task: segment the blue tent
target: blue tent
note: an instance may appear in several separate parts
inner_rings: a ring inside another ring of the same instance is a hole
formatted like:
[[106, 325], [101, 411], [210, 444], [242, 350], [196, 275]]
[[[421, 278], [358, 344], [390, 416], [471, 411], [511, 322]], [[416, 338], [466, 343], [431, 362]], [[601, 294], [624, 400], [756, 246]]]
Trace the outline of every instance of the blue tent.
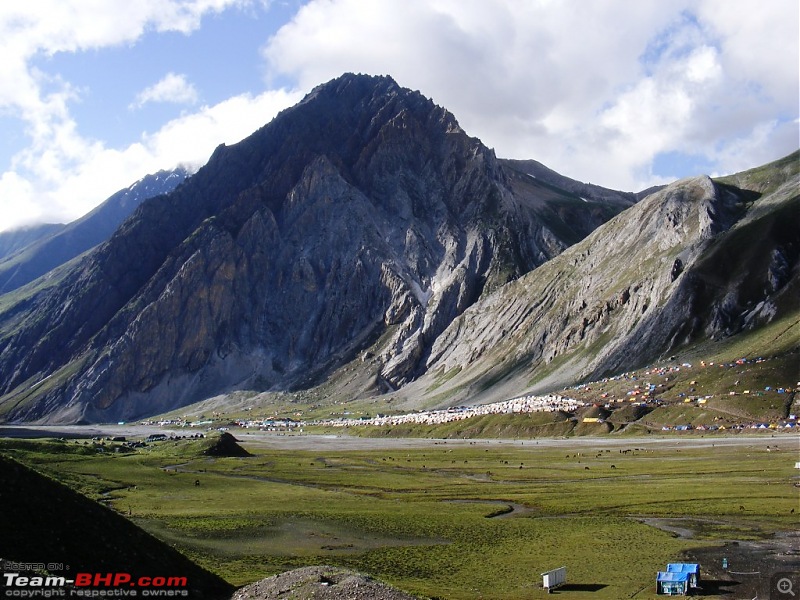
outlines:
[[689, 583], [690, 587], [695, 588], [699, 587], [700, 571], [700, 565], [695, 563], [671, 563], [667, 565], [667, 572], [676, 573], [685, 573], [689, 574]]
[[657, 577], [657, 594], [672, 595], [688, 595], [689, 583], [690, 574], [682, 572], [658, 572]]

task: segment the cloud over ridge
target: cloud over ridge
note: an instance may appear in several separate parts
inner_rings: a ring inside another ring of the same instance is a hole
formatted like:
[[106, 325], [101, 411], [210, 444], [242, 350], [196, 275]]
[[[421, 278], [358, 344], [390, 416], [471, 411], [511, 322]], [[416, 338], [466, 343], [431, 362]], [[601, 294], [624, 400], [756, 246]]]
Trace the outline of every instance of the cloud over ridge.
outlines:
[[180, 104], [196, 104], [198, 100], [198, 92], [185, 75], [170, 72], [156, 83], [142, 90], [137, 96], [131, 108], [140, 108], [149, 103], [160, 103], [162, 102]]
[[[793, 0], [695, 0], [622, 2], [618, 0], [536, 0], [531, 2], [466, 0], [309, 0], [289, 6], [263, 0], [111, 0], [91, 4], [76, 0], [44, 0], [0, 5], [0, 118], [17, 132], [8, 139], [23, 140], [0, 167], [0, 230], [33, 221], [73, 219], [145, 173], [181, 164], [201, 165], [216, 145], [240, 140], [315, 86], [348, 71], [391, 75], [401, 85], [419, 90], [454, 113], [468, 133], [480, 138], [505, 158], [534, 158], [568, 176], [619, 189], [634, 190], [670, 181], [700, 167], [711, 176], [745, 169], [790, 153], [798, 145], [798, 4]], [[195, 56], [198, 72], [187, 72], [187, 58], [168, 55], [141, 73], [141, 85], [117, 108], [122, 133], [126, 114], [158, 113], [172, 107], [161, 122], [126, 134], [113, 143], [99, 134], [89, 135], [76, 110], [87, 90], [68, 76], [49, 69], [42, 57], [103, 55], [164, 38], [189, 39], [232, 15], [256, 15], [265, 28], [251, 50], [252, 71], [262, 71], [261, 85], [241, 85], [220, 99], [198, 75], [205, 67], [234, 72], [234, 65], [214, 65], [214, 50]]]

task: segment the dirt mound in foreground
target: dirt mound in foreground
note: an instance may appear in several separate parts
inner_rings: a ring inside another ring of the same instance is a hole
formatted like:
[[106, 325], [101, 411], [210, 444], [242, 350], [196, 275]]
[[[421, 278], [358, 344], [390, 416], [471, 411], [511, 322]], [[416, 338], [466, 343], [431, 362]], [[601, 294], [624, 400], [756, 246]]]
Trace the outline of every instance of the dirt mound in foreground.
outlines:
[[270, 600], [289, 597], [296, 600], [415, 600], [414, 597], [388, 585], [356, 572], [331, 566], [311, 566], [288, 571], [259, 581], [237, 590], [231, 600]]
[[217, 441], [203, 452], [204, 455], [219, 457], [246, 457], [252, 455], [238, 444], [238, 441], [231, 433], [223, 432]]

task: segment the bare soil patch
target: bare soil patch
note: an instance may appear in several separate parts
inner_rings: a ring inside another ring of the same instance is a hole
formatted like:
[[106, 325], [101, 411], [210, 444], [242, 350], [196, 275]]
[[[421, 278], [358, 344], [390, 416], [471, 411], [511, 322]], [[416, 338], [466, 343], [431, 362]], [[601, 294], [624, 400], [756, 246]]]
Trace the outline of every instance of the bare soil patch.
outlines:
[[[687, 562], [700, 563], [703, 580], [703, 594], [709, 596], [716, 595], [737, 598], [784, 598], [776, 589], [777, 582], [785, 576], [792, 580], [794, 590], [800, 591], [797, 587], [800, 583], [800, 531], [780, 533], [771, 539], [758, 541], [730, 541], [717, 546], [693, 549], [685, 552], [683, 559]], [[723, 560], [727, 560], [727, 568], [723, 568]]]
[[[702, 585], [701, 592], [702, 597], [720, 596], [730, 598], [783, 598], [776, 588], [779, 580], [788, 578], [796, 590], [800, 583], [800, 530], [779, 533], [766, 540], [727, 541], [718, 545], [692, 549], [684, 552], [679, 561], [700, 564]], [[644, 517], [641, 521], [684, 539], [693, 539], [704, 524], [701, 520], [687, 518], [661, 519]]]

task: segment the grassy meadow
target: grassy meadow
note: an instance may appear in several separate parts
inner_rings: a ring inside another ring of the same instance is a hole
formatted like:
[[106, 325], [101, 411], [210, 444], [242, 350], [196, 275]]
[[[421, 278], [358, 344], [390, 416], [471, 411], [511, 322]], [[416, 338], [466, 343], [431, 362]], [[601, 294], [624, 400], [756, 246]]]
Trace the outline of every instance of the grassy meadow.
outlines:
[[[512, 600], [545, 597], [540, 572], [565, 565], [573, 591], [563, 590], [562, 597], [609, 599], [655, 597], [655, 572], [681, 558], [681, 552], [734, 539], [758, 539], [795, 528], [797, 436], [749, 437], [746, 444], [695, 445], [691, 438], [648, 441], [605, 439], [564, 446], [528, 441], [427, 442], [423, 447], [338, 450], [287, 450], [256, 442], [244, 444], [252, 458], [211, 458], [201, 454], [209, 440], [181, 440], [156, 443], [133, 451], [113, 451], [114, 444], [106, 442], [103, 453], [81, 441], [48, 441], [0, 440], [0, 451], [108, 505], [236, 586], [288, 569], [311, 564], [331, 564], [357, 569], [425, 598]], [[684, 539], [641, 522], [643, 518], [678, 519], [681, 527], [696, 531], [692, 538]]]

